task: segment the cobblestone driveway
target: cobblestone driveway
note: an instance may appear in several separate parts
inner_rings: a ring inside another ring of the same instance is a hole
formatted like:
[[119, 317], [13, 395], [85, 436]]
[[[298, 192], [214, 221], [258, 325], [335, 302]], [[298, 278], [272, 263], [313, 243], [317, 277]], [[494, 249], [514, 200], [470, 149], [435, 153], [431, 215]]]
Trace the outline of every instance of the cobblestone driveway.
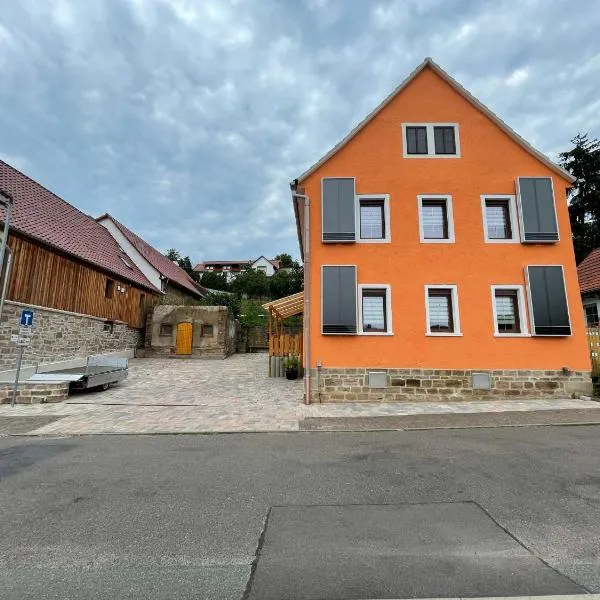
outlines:
[[[53, 421], [31, 421], [32, 429], [28, 433], [51, 435], [158, 433], [172, 433], [298, 431], [300, 421], [306, 417], [372, 417], [429, 414], [468, 413], [595, 408], [600, 410], [600, 403], [577, 400], [516, 400], [436, 403], [329, 404], [305, 406], [302, 402], [303, 385], [301, 380], [293, 381], [267, 377], [267, 356], [263, 354], [241, 354], [222, 360], [160, 359], [136, 359], [131, 361], [129, 377], [122, 383], [106, 391], [72, 395], [67, 402], [55, 404], [0, 406], [0, 418], [17, 417], [60, 417]], [[25, 433], [21, 426], [18, 430], [13, 433]]]

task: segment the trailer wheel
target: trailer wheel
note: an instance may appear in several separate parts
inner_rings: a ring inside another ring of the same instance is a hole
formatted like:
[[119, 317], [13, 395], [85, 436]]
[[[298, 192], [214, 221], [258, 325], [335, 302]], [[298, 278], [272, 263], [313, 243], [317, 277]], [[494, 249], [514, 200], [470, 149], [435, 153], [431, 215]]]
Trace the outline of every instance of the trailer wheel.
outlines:
[[109, 383], [103, 383], [101, 387], [102, 390], [105, 391], [109, 389], [110, 385]]

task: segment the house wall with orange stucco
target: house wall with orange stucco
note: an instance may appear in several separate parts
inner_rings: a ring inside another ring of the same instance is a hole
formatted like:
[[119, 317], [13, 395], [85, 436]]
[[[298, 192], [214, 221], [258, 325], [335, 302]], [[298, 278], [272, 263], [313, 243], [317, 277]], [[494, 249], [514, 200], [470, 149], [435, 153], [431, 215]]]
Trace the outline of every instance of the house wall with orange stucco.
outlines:
[[[300, 184], [310, 198], [310, 367], [320, 364], [324, 369], [383, 367], [409, 369], [559, 370], [564, 367], [583, 372], [591, 369], [573, 250], [566, 198], [567, 181], [519, 145], [431, 69], [427, 67], [366, 126], [354, 138]], [[573, 334], [568, 337], [495, 337], [490, 285], [506, 284], [526, 285], [524, 268], [531, 264], [563, 265]], [[485, 194], [516, 194], [515, 183], [518, 176], [541, 176], [553, 178], [560, 242], [553, 244], [485, 244], [480, 195]], [[321, 334], [321, 265], [357, 265], [358, 284], [391, 284], [392, 336], [328, 335]], [[389, 194], [391, 243], [324, 244], [321, 240], [321, 179], [325, 177], [356, 177], [356, 194]], [[401, 123], [459, 123], [461, 158], [403, 158]], [[462, 337], [430, 337], [426, 335], [425, 284], [457, 284]], [[455, 238], [454, 244], [420, 244], [417, 194], [448, 194], [452, 196]]]

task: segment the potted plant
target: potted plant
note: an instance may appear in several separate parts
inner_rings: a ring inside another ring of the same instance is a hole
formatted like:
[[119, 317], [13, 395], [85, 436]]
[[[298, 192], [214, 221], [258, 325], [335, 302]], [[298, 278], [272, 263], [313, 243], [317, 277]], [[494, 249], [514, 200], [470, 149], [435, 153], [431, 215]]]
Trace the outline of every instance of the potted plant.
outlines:
[[284, 359], [284, 366], [287, 380], [294, 380], [298, 378], [299, 365], [299, 361], [298, 357], [294, 356], [290, 356]]

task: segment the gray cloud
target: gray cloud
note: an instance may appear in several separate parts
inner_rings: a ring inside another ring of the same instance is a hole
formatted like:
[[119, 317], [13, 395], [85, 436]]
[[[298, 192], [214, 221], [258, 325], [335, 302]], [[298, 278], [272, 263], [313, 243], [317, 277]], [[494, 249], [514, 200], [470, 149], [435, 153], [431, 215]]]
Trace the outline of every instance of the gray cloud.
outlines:
[[600, 135], [600, 41], [600, 8], [589, 2], [576, 12], [567, 0], [391, 0], [375, 2], [367, 0], [100, 0], [85, 3], [74, 0], [23, 0], [5, 5], [0, 16], [1, 134], [0, 155], [90, 214], [109, 211], [162, 250], [175, 245], [194, 259], [243, 257], [298, 250], [287, 182], [314, 162], [353, 127], [426, 56], [431, 56], [534, 145], [555, 158], [578, 130]]

